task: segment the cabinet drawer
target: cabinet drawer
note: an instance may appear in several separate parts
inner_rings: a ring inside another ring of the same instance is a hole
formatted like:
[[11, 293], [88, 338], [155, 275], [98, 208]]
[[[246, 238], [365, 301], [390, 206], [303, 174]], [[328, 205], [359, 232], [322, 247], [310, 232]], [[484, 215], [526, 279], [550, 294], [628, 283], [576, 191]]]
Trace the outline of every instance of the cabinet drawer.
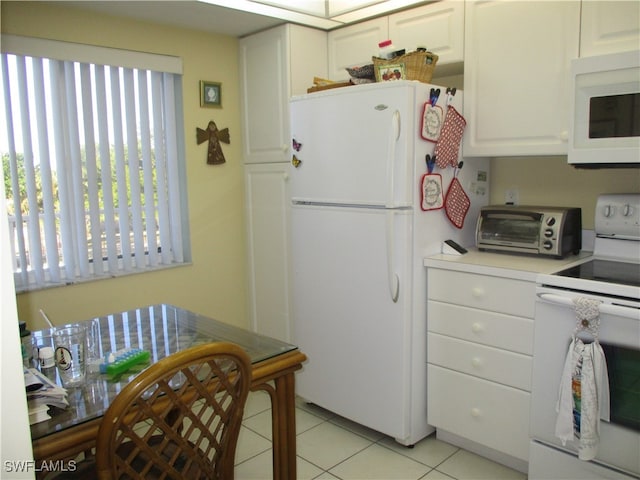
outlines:
[[534, 317], [535, 295], [535, 283], [520, 280], [438, 269], [428, 269], [428, 295], [430, 299], [498, 312], [530, 318]]
[[428, 365], [428, 420], [429, 424], [520, 459], [528, 461], [529, 435], [529, 415], [530, 395], [522, 391], [483, 380], [436, 366]]
[[533, 349], [533, 327], [534, 323], [532, 319], [514, 316], [450, 304], [437, 301], [428, 301], [427, 314], [429, 332], [434, 332], [511, 351], [528, 355], [532, 355]]
[[429, 363], [448, 368], [530, 392], [531, 386], [532, 357], [520, 354], [481, 345], [429, 332], [427, 354]]

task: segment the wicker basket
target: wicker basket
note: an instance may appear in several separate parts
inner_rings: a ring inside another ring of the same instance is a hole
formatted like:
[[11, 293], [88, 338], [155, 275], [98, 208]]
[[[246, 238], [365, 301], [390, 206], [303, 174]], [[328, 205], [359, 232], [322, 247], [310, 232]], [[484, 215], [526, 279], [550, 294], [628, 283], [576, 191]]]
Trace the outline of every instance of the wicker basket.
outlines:
[[372, 57], [377, 82], [402, 79], [411, 80], [417, 80], [424, 83], [430, 83], [438, 58], [436, 54], [429, 52], [415, 51], [389, 60], [376, 57]]

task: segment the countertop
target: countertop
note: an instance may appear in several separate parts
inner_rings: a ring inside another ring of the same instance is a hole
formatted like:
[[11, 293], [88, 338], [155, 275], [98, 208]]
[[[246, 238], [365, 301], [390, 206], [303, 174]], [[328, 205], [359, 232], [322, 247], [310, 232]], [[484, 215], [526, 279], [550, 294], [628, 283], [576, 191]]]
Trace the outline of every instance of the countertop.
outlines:
[[528, 281], [535, 281], [538, 274], [551, 274], [577, 264], [582, 263], [592, 257], [593, 251], [582, 251], [576, 255], [571, 255], [562, 259], [558, 259], [522, 254], [497, 253], [481, 251], [469, 247], [467, 253], [461, 255], [441, 254], [431, 256], [424, 259], [424, 266], [430, 268], [439, 268], [486, 275], [505, 276], [505, 269], [509, 271], [508, 277]]

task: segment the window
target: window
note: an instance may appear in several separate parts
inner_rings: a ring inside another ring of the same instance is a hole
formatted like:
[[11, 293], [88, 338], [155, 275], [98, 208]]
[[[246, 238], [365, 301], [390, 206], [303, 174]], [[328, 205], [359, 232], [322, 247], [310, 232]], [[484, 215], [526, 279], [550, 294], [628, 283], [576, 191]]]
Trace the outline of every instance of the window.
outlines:
[[10, 243], [17, 291], [61, 285], [182, 264], [190, 260], [186, 204], [182, 104], [181, 63], [177, 58], [3, 35], [1, 62], [0, 106], [4, 116], [0, 122], [0, 143], [11, 236]]

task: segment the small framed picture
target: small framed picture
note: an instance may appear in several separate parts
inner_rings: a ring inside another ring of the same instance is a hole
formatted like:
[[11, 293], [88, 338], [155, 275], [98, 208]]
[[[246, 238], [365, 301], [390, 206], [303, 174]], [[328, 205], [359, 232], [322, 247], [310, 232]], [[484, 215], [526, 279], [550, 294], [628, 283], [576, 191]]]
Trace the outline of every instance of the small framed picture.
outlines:
[[376, 72], [376, 80], [379, 82], [393, 81], [406, 79], [405, 67], [405, 63], [399, 63], [397, 64], [378, 65]]
[[221, 83], [216, 82], [204, 81], [200, 81], [200, 103], [201, 107], [210, 107], [219, 108], [222, 106], [221, 99]]

